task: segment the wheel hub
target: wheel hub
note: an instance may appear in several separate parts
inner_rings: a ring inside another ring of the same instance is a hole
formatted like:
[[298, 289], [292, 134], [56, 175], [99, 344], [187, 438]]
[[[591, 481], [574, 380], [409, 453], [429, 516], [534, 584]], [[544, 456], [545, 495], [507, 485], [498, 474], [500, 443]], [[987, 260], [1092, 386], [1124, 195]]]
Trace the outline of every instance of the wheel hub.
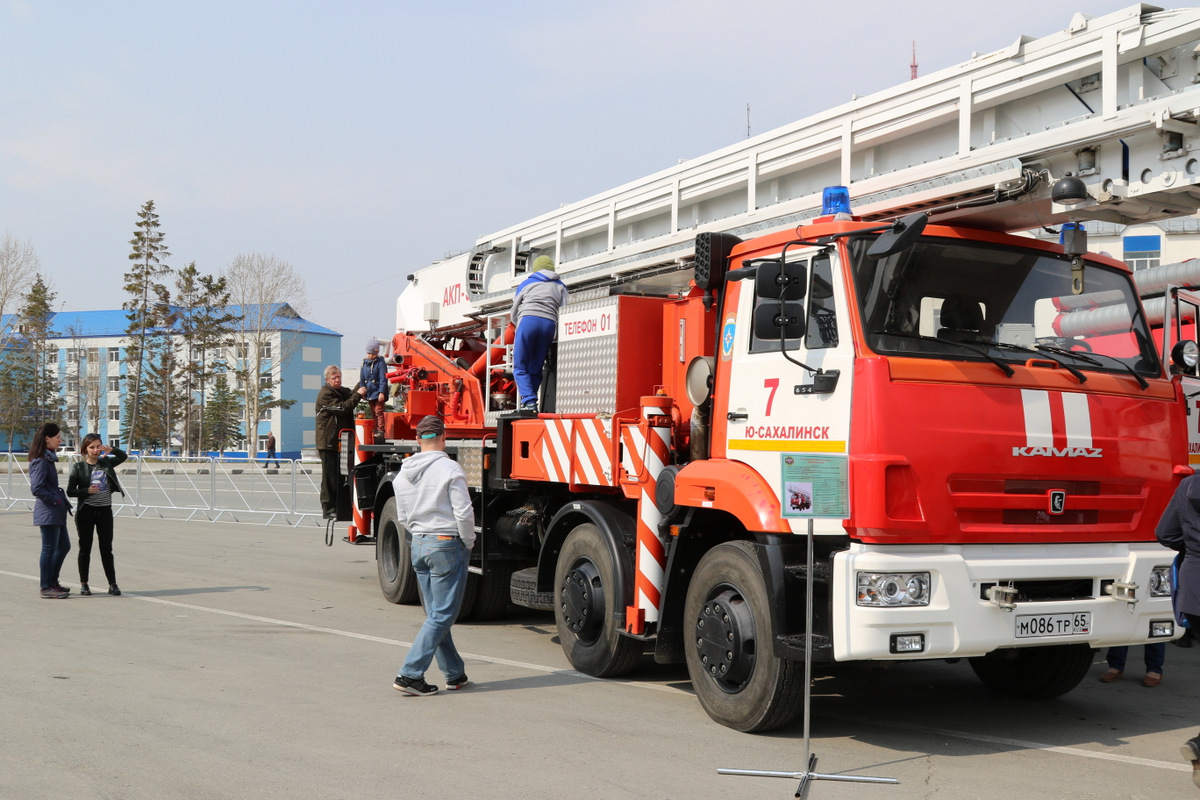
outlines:
[[713, 595], [700, 609], [694, 630], [696, 652], [704, 669], [714, 681], [726, 691], [738, 691], [753, 673], [756, 656], [756, 632], [751, 611], [741, 594], [730, 587]]
[[603, 627], [605, 603], [604, 592], [598, 569], [591, 561], [584, 560], [575, 565], [564, 577], [563, 584], [560, 588], [560, 608], [564, 625], [586, 643], [594, 641]]

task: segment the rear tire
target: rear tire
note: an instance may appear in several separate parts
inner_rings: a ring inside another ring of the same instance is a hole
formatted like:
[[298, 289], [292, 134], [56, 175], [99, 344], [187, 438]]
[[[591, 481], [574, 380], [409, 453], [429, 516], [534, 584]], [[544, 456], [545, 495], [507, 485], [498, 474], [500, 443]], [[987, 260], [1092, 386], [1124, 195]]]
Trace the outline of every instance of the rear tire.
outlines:
[[[483, 575], [470, 574], [467, 591], [472, 597], [472, 604], [469, 619], [476, 621], [492, 621], [502, 618], [511, 604], [509, 584], [514, 571], [513, 562], [491, 562]], [[472, 582], [475, 586], [472, 592]]]
[[736, 540], [713, 548], [701, 560], [688, 587], [684, 606], [685, 656], [693, 687], [703, 708], [715, 721], [742, 732], [759, 732], [777, 728], [793, 721], [803, 706], [803, 664], [774, 656], [766, 582], [752, 544]]
[[982, 657], [969, 658], [970, 666], [983, 683], [993, 691], [1030, 700], [1043, 700], [1058, 697], [1074, 689], [1089, 672], [1093, 659], [1093, 649], [1083, 644], [999, 650]]
[[624, 603], [624, 597], [616, 583], [616, 571], [611, 552], [602, 532], [594, 524], [581, 524], [567, 536], [558, 558], [555, 576], [555, 617], [561, 645], [570, 663], [581, 672], [598, 677], [615, 676], [627, 673], [636, 666], [644, 649], [644, 642], [624, 636], [613, 618], [613, 610]]
[[395, 498], [388, 498], [380, 514], [378, 531], [376, 560], [380, 587], [386, 599], [393, 603], [412, 605], [419, 602], [419, 594], [416, 576], [411, 564], [410, 539], [407, 530], [398, 522]]

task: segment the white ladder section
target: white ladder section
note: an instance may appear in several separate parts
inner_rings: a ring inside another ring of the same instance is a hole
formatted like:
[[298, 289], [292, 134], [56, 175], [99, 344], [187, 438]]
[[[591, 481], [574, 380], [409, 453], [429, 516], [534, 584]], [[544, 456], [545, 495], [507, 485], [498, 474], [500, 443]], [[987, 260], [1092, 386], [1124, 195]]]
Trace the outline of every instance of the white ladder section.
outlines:
[[[960, 220], [998, 229], [1021, 230], [1072, 219], [1130, 223], [1193, 213], [1200, 205], [1200, 164], [1194, 154], [1200, 114], [1200, 9], [1165, 11], [1150, 5], [1135, 5], [1100, 18], [1077, 14], [1064, 31], [1037, 39], [1022, 37], [1009, 47], [785, 126], [481, 238], [470, 252], [416, 273], [429, 287], [464, 285], [471, 305], [495, 307], [512, 296], [534, 254], [549, 254], [568, 286], [682, 264], [691, 257], [695, 233], [716, 229], [746, 236], [791, 227], [818, 214], [823, 186], [838, 184], [849, 187], [855, 213], [870, 219], [891, 218], [918, 208], [942, 208], [935, 221]], [[1072, 210], [1051, 203], [1049, 185], [1068, 171], [1083, 178], [1093, 199]], [[1042, 177], [1035, 189], [1007, 202], [945, 211], [945, 205], [994, 196], [998, 186], [1012, 189], [1036, 174]], [[454, 275], [425, 274], [443, 268]]]

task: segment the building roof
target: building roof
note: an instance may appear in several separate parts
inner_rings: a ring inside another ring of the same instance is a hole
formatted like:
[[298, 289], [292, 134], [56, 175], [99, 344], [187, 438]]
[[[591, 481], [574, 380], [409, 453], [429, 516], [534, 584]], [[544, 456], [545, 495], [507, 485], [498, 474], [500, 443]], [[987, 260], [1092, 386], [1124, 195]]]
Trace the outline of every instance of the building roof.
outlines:
[[[56, 334], [53, 338], [65, 338], [75, 335], [84, 338], [109, 337], [125, 337], [129, 322], [126, 311], [120, 309], [54, 313], [49, 326]], [[269, 325], [263, 326], [269, 330], [322, 334], [342, 337], [339, 333], [303, 319], [286, 302], [264, 306], [229, 306], [226, 310], [237, 318], [250, 319], [270, 319]], [[0, 318], [0, 329], [6, 328], [16, 321], [17, 314], [7, 314]]]

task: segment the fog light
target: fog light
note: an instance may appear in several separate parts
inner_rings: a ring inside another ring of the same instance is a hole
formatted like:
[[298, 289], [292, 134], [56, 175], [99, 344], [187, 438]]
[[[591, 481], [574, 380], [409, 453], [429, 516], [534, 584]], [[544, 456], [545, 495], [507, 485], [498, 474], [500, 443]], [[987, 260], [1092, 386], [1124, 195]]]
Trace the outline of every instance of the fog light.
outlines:
[[924, 634], [920, 633], [911, 633], [909, 634], [892, 634], [890, 637], [890, 652], [894, 654], [909, 653], [919, 653], [924, 652], [925, 648]]
[[1150, 621], [1150, 632], [1149, 634], [1151, 638], [1169, 638], [1174, 636], [1174, 622], [1170, 620]]
[[1157, 597], [1170, 596], [1171, 592], [1171, 565], [1153, 567], [1148, 585], [1151, 597]]
[[857, 576], [857, 605], [875, 607], [924, 606], [929, 605], [930, 585], [930, 573], [871, 573], [859, 572]]

